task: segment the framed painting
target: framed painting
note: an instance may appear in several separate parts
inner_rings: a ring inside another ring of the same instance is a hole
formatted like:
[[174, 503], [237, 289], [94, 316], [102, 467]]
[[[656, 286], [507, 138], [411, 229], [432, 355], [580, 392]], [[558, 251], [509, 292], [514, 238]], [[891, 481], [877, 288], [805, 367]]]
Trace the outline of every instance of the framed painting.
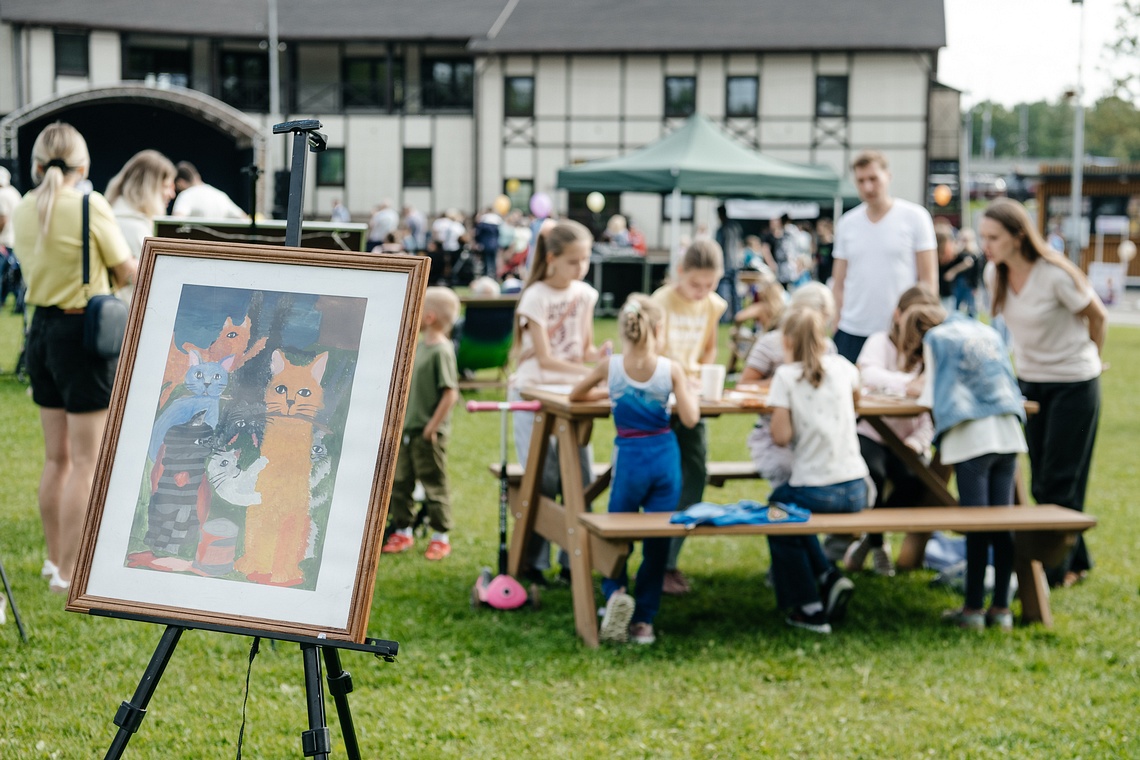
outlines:
[[149, 238], [144, 249], [68, 609], [210, 627], [357, 642], [364, 642], [429, 266], [424, 258]]

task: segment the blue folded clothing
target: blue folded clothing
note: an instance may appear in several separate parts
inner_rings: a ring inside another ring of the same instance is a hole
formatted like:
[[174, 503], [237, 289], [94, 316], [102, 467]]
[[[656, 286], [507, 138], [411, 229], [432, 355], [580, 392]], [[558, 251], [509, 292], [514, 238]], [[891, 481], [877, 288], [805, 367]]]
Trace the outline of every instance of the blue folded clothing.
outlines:
[[792, 504], [764, 504], [750, 500], [742, 500], [732, 504], [718, 504], [707, 502], [701, 502], [673, 514], [670, 519], [671, 523], [684, 525], [689, 528], [705, 525], [722, 526], [741, 524], [762, 524], [796, 522], [806, 522], [810, 516], [809, 511]]

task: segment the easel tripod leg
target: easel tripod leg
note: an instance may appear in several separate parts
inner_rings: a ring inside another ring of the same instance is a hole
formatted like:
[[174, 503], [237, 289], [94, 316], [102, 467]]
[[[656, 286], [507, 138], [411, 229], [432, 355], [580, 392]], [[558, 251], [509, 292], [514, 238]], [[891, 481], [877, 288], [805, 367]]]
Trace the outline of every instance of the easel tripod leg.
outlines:
[[178, 626], [168, 626], [161, 639], [130, 702], [122, 702], [115, 716], [114, 723], [120, 727], [104, 760], [116, 760], [121, 757], [133, 733], [137, 732], [146, 713], [147, 706], [182, 634], [185, 629]]
[[309, 729], [302, 733], [303, 756], [314, 757], [318, 760], [328, 760], [331, 749], [331, 737], [327, 726], [321, 676], [320, 647], [313, 644], [302, 644], [306, 690], [306, 695]]
[[326, 668], [326, 676], [329, 692], [333, 697], [346, 747], [349, 760], [361, 760], [361, 757], [347, 695], [353, 690], [351, 674], [342, 669], [338, 648], [326, 646], [322, 647]]

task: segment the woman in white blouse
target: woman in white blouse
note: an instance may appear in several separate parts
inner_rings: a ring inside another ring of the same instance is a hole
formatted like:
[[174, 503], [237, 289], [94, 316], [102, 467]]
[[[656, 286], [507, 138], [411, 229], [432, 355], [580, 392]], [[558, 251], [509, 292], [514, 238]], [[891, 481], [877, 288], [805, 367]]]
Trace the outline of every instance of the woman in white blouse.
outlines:
[[[983, 249], [992, 264], [986, 271], [986, 284], [992, 295], [992, 314], [1002, 316], [1010, 332], [1017, 376], [1024, 397], [1040, 404], [1040, 411], [1028, 418], [1026, 436], [1032, 468], [1032, 495], [1038, 503], [1056, 503], [1082, 512], [1099, 416], [1101, 355], [1106, 333], [1106, 311], [1085, 275], [1060, 253], [1049, 248], [1020, 202], [1000, 198], [987, 208], [978, 230]], [[1072, 585], [1085, 577], [1093, 564], [1081, 537], [1061, 565], [1047, 570], [1052, 585]]]
[[160, 152], [148, 149], [136, 153], [108, 183], [106, 197], [133, 254], [137, 259], [140, 255], [144, 238], [153, 235], [153, 218], [164, 214], [169, 203], [175, 196], [174, 182], [176, 171], [174, 165]]

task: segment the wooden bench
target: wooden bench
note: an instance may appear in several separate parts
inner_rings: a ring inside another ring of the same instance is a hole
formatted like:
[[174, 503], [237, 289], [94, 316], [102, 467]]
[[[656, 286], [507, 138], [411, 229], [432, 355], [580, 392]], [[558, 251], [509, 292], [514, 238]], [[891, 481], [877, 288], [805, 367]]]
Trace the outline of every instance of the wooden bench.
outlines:
[[[577, 518], [588, 532], [589, 555], [593, 569], [608, 577], [616, 576], [631, 552], [631, 542], [648, 538], [715, 536], [892, 533], [928, 533], [939, 529], [962, 533], [1010, 530], [1015, 532], [1015, 569], [1018, 575], [1023, 622], [1038, 622], [1048, 627], [1052, 625], [1048, 589], [1041, 563], [1053, 565], [1061, 561], [1080, 533], [1096, 525], [1096, 518], [1052, 504], [1029, 507], [993, 508], [925, 507], [870, 510], [844, 514], [814, 514], [807, 522], [747, 525], [687, 527], [669, 522], [670, 513], [583, 513]], [[581, 632], [583, 625], [597, 626], [596, 619], [576, 621]]]

